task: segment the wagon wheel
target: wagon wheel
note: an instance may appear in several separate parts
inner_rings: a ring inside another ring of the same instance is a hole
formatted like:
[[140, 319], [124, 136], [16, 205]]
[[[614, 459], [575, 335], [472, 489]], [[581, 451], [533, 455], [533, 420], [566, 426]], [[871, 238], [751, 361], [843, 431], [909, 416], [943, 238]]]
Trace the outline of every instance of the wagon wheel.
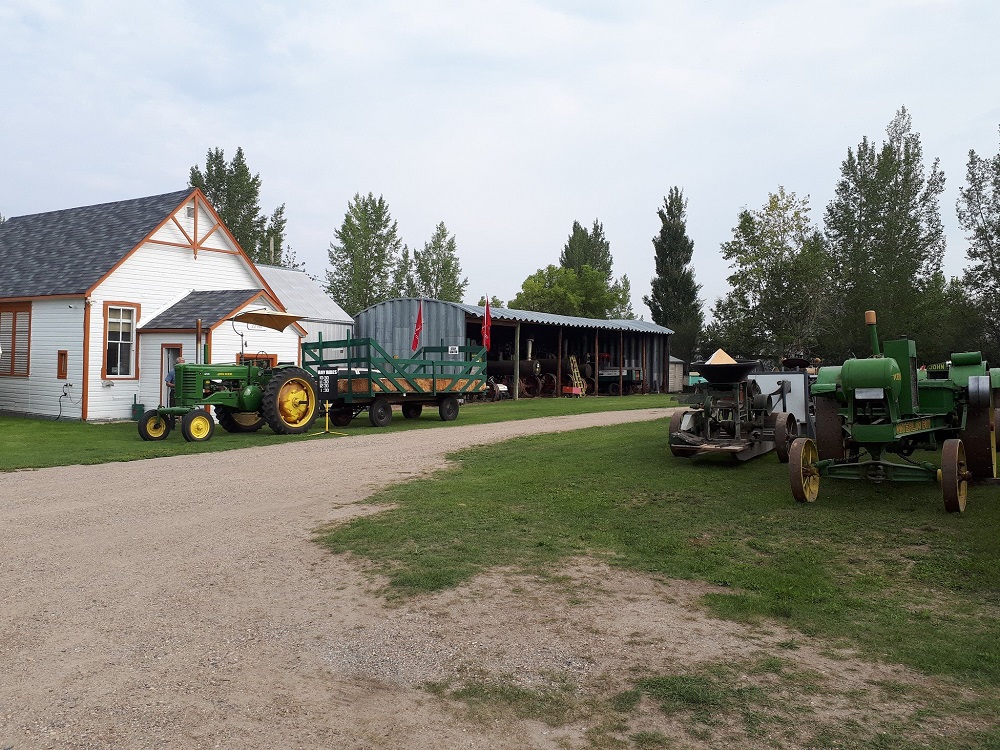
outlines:
[[240, 412], [225, 407], [215, 406], [216, 422], [228, 432], [233, 433], [246, 433], [255, 432], [261, 429], [266, 422], [259, 412]]
[[391, 405], [385, 397], [376, 397], [369, 407], [369, 419], [372, 426], [379, 428], [388, 426], [391, 422], [392, 416], [392, 409]]
[[786, 412], [780, 412], [775, 415], [774, 438], [774, 443], [777, 456], [780, 462], [785, 463], [789, 462], [789, 453], [791, 444], [797, 437], [797, 432], [798, 426], [794, 415]]
[[181, 423], [181, 429], [184, 439], [189, 442], [203, 442], [210, 439], [214, 431], [215, 422], [210, 413], [200, 408], [196, 408], [186, 413], [183, 417]]
[[422, 404], [409, 402], [403, 404], [401, 408], [404, 418], [409, 419], [414, 419], [419, 418], [422, 412]]
[[142, 439], [146, 441], [157, 441], [165, 439], [169, 434], [173, 425], [171, 420], [165, 417], [160, 415], [156, 409], [152, 409], [143, 413], [138, 422], [138, 430]]
[[815, 399], [815, 416], [816, 444], [820, 459], [844, 459], [847, 455], [846, 443], [843, 427], [843, 420], [839, 413], [836, 399], [820, 397]]
[[975, 478], [994, 478], [996, 474], [996, 416], [989, 376], [974, 376], [969, 378], [968, 391], [968, 407], [966, 415], [966, 427], [960, 434], [965, 450], [969, 470]]
[[816, 442], [808, 438], [797, 438], [792, 443], [789, 452], [789, 477], [792, 494], [798, 502], [814, 502], [818, 496], [820, 476], [818, 470], [815, 465], [819, 458]]
[[595, 378], [584, 378], [586, 395], [590, 395], [591, 396], [596, 395], [598, 386]]
[[349, 409], [345, 410], [342, 409], [331, 412], [330, 419], [335, 426], [344, 427], [350, 424], [354, 416], [353, 412]]
[[668, 440], [668, 445], [673, 456], [678, 457], [689, 457], [693, 454], [694, 450], [688, 447], [675, 445], [670, 442], [670, 438], [673, 434], [681, 431], [681, 426], [685, 415], [690, 413], [686, 411], [675, 411], [671, 416], [669, 425]]
[[614, 381], [608, 384], [608, 396], [617, 396], [621, 395], [621, 390], [618, 383]]
[[967, 498], [969, 472], [964, 445], [961, 439], [948, 439], [943, 443], [941, 477], [944, 501], [946, 511], [950, 513], [959, 513], [965, 510]]
[[453, 421], [457, 418], [459, 411], [459, 404], [457, 399], [453, 396], [446, 396], [439, 402], [439, 416], [442, 421]]

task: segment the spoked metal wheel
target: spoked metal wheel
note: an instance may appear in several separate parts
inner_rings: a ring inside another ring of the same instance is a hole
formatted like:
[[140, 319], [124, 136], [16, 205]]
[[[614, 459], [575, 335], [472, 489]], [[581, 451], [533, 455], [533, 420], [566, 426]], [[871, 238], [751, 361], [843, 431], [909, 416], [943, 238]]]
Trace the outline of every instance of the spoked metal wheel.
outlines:
[[944, 502], [946, 511], [950, 513], [959, 513], [964, 511], [966, 507], [968, 484], [968, 480], [971, 475], [969, 471], [963, 442], [959, 439], [950, 439], [943, 442], [941, 476]]
[[819, 459], [819, 453], [815, 442], [808, 438], [797, 438], [792, 443], [789, 452], [789, 477], [792, 494], [798, 502], [813, 502], [818, 498], [820, 476], [815, 464]]
[[797, 433], [798, 425], [795, 418], [792, 414], [784, 412], [780, 412], [775, 415], [774, 438], [775, 451], [780, 462], [785, 463], [789, 462], [789, 455], [791, 444], [797, 437]]

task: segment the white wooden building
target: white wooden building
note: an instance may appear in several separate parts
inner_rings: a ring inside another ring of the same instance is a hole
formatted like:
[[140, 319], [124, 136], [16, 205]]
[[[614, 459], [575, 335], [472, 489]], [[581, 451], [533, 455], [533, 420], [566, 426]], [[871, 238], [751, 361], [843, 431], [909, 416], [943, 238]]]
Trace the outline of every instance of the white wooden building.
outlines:
[[232, 321], [232, 316], [245, 308], [285, 311], [284, 303], [239, 246], [200, 190], [189, 189], [168, 194], [7, 219], [0, 231], [0, 411], [90, 420], [128, 419], [136, 402], [152, 407], [164, 402], [163, 378], [175, 358], [182, 353], [187, 361], [232, 362], [242, 353], [265, 353], [276, 361], [300, 362], [299, 341], [306, 331], [295, 324], [281, 333]]

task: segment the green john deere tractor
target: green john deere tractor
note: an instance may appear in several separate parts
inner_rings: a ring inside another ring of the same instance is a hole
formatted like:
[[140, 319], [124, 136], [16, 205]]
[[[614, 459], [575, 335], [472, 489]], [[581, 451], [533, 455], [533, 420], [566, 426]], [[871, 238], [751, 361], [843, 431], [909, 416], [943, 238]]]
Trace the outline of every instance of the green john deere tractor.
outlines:
[[[965, 509], [969, 479], [997, 477], [996, 438], [996, 407], [1000, 384], [1000, 368], [989, 368], [979, 352], [954, 353], [948, 367], [929, 371], [917, 368], [915, 343], [907, 339], [885, 342], [884, 353], [879, 346], [874, 310], [865, 313], [874, 355], [868, 359], [849, 359], [841, 366], [820, 368], [811, 389], [815, 402], [816, 440], [801, 438], [794, 440], [789, 451], [789, 470], [792, 495], [800, 502], [813, 502], [817, 498], [821, 477], [904, 482], [941, 481], [946, 511], [959, 513]], [[941, 450], [940, 467], [929, 461], [911, 458], [915, 452]]]
[[265, 359], [245, 364], [177, 364], [175, 372], [174, 404], [145, 411], [138, 423], [138, 431], [143, 440], [164, 440], [180, 417], [181, 434], [189, 442], [207, 441], [212, 437], [215, 423], [208, 407], [213, 407], [219, 424], [227, 431], [235, 433], [258, 431], [266, 423], [275, 433], [296, 434], [307, 432], [319, 414], [316, 385], [311, 375], [299, 367], [288, 365], [267, 366]]

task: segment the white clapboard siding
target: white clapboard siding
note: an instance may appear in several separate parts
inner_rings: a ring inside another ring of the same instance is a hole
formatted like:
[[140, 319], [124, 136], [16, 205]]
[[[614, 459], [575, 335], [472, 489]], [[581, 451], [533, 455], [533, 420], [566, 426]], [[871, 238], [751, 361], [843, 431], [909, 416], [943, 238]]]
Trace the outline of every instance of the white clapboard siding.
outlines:
[[[31, 304], [29, 377], [3, 377], [0, 386], [0, 410], [46, 416], [79, 419], [81, 415], [81, 399], [83, 379], [82, 349], [84, 309], [84, 299], [36, 300]], [[58, 353], [61, 349], [67, 351], [67, 379], [57, 378]]]

